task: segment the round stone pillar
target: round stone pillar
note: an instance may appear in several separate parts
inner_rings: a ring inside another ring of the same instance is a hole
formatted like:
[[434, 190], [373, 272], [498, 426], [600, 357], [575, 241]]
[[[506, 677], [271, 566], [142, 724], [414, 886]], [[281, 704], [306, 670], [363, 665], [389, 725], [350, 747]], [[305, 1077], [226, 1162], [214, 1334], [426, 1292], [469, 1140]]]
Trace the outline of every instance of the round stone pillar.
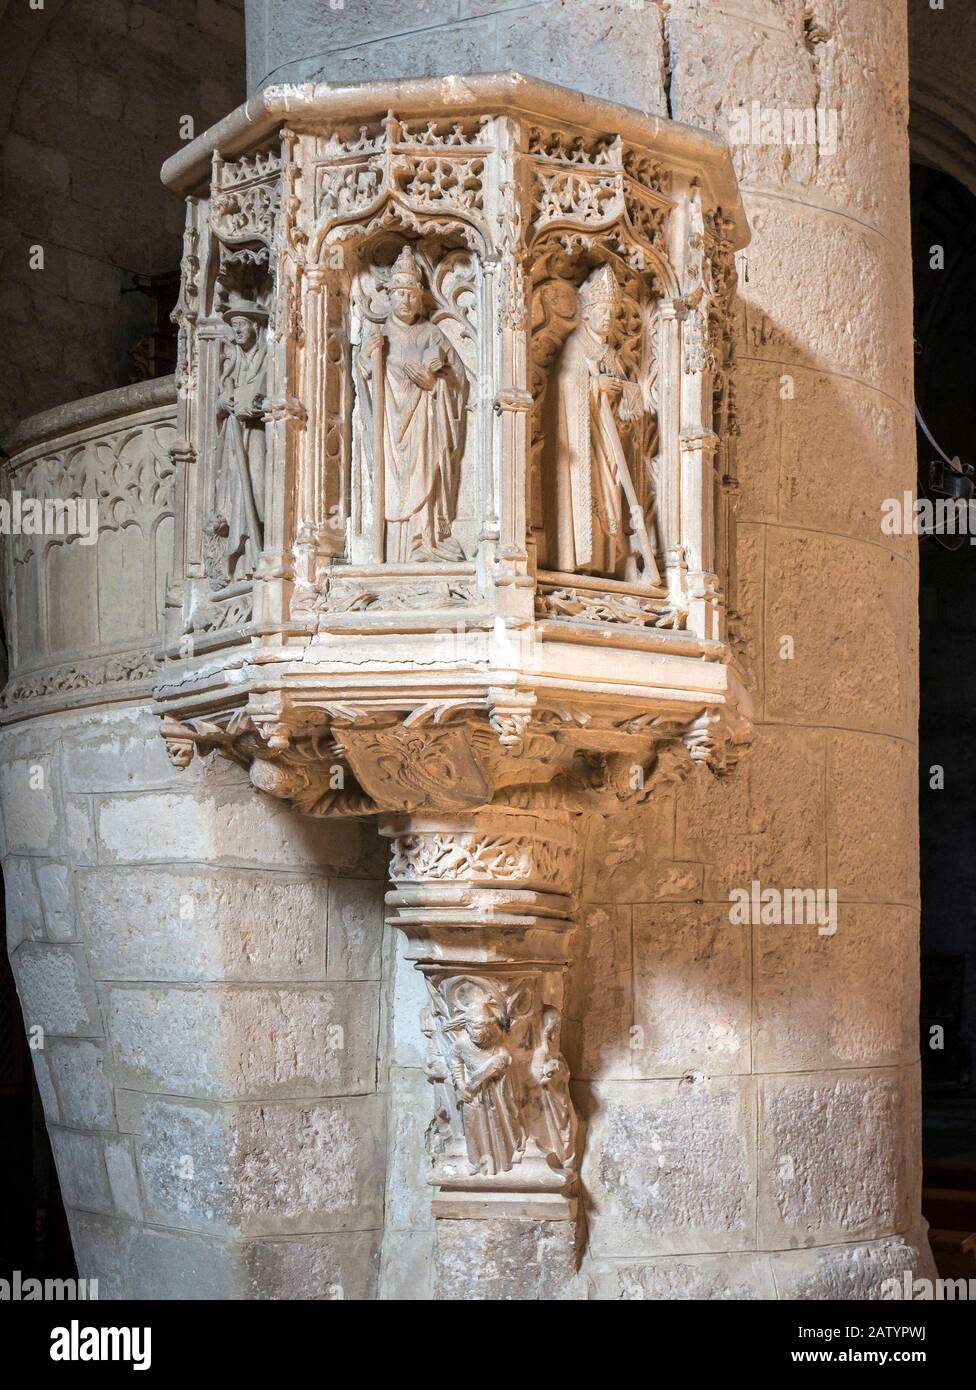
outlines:
[[[876, 0], [675, 0], [668, 6], [555, 1], [532, 6], [440, 0], [404, 8], [390, 0], [347, 6], [248, 0], [249, 87], [296, 80], [352, 81], [512, 69], [715, 131], [731, 141], [754, 239], [739, 257], [737, 603], [744, 619], [737, 651], [750, 670], [758, 717], [756, 745], [740, 776], [717, 783], [702, 775], [623, 823], [590, 822], [577, 955], [563, 1036], [586, 1134], [581, 1141], [590, 1238], [582, 1287], [597, 1297], [878, 1298], [883, 1280], [929, 1260], [919, 1210], [917, 1021], [916, 562], [914, 540], [881, 533], [881, 502], [914, 486], [905, 9]], [[752, 888], [836, 893], [836, 914], [824, 924], [730, 923], [729, 894]], [[390, 1268], [414, 1269], [425, 1240], [408, 1199], [391, 1202]], [[519, 1297], [513, 1229], [485, 1223], [478, 1237], [501, 1271], [488, 1296]], [[454, 1296], [485, 1296], [485, 1280], [457, 1247], [447, 1282]]]
[[[913, 538], [881, 534], [882, 502], [914, 488], [905, 12], [883, 3], [676, 0], [661, 29], [669, 115], [728, 137], [752, 231], [752, 244], [739, 255], [737, 603], [747, 622], [742, 656], [751, 668], [758, 726], [750, 761], [728, 782], [691, 781], [676, 792], [673, 829], [666, 808], [626, 829], [594, 827], [583, 886], [595, 905], [579, 918], [589, 957], [575, 974], [581, 1055], [567, 1049], [588, 1125], [582, 1179], [590, 1200], [591, 1288], [601, 1297], [878, 1298], [885, 1280], [930, 1262], [919, 1207], [919, 1130], [917, 1010], [916, 553]], [[823, 887], [836, 894], [836, 920], [824, 925], [786, 926], [775, 908], [737, 929], [729, 924], [729, 894]], [[623, 1034], [630, 998], [633, 1002], [631, 1047]]]
[[317, 81], [344, 84], [386, 79], [514, 71], [653, 113], [664, 113], [666, 72], [662, 62], [662, 22], [657, 4], [608, 3], [603, 0], [491, 0], [414, 0], [405, 6], [397, 0], [309, 0], [299, 5], [290, 0], [246, 0], [247, 82], [251, 93], [273, 84]]

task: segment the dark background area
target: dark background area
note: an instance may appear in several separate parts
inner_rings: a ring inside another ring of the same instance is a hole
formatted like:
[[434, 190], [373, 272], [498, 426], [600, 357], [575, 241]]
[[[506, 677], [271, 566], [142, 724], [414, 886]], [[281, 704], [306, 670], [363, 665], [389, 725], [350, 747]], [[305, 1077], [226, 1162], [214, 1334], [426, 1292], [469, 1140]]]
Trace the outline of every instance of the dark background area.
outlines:
[[[976, 549], [967, 536], [920, 536], [920, 697], [921, 1045], [923, 1088], [924, 1213], [931, 1224], [933, 1251], [945, 1276], [976, 1273], [976, 1010], [976, 747], [972, 735], [976, 704]], [[976, 278], [973, 274], [973, 251], [976, 246], [976, 198], [951, 176], [917, 164], [912, 166], [912, 201], [917, 405], [934, 438], [947, 456], [976, 465], [976, 391], [973, 378], [972, 324], [976, 321]], [[928, 492], [936, 451], [919, 430], [919, 493]], [[943, 247], [944, 268], [932, 268], [933, 248]]]

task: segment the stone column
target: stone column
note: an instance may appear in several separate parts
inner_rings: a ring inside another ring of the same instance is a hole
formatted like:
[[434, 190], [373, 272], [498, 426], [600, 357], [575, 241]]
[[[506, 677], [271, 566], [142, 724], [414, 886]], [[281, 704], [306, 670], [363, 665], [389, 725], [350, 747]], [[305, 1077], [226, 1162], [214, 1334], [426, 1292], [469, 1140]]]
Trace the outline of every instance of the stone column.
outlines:
[[248, 91], [252, 93], [273, 84], [316, 82], [355, 83], [381, 79], [517, 71], [644, 111], [665, 114], [667, 72], [663, 61], [661, 12], [655, 3], [634, 4], [627, 0], [441, 0], [359, 0], [335, 7], [327, 0], [296, 5], [290, 0], [245, 0]]
[[[582, 1175], [590, 1197], [590, 1289], [600, 1296], [876, 1297], [882, 1278], [928, 1257], [919, 1221], [917, 1061], [916, 676], [915, 556], [913, 540], [880, 534], [880, 502], [914, 486], [904, 5], [836, 0], [675, 0], [670, 4], [464, 4], [393, 5], [291, 7], [285, 0], [250, 0], [247, 10], [250, 87], [291, 80], [358, 81], [409, 74], [454, 75], [510, 67], [728, 135], [739, 112], [760, 105], [755, 128], [734, 149], [755, 241], [739, 258], [738, 479], [719, 461], [739, 502], [735, 650], [751, 674], [761, 724], [750, 765], [740, 778], [719, 785], [700, 779], [622, 825], [590, 823], [581, 958], [572, 980], [566, 1045], [589, 1124]], [[728, 892], [751, 885], [836, 889], [837, 932], [728, 924]], [[763, 111], [821, 110], [823, 140], [793, 147], [762, 134]], [[499, 1236], [496, 1294], [526, 1296], [506, 1258], [516, 1247]], [[393, 1203], [389, 1238], [405, 1249], [410, 1202]], [[471, 1293], [485, 1281], [454, 1266], [452, 1289]]]

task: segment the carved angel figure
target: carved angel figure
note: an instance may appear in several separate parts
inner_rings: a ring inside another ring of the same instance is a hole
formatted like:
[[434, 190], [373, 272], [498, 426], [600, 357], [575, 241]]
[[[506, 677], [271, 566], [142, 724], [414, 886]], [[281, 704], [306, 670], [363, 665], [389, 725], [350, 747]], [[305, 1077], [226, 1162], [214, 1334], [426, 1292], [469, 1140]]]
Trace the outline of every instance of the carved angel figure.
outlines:
[[227, 524], [228, 578], [233, 580], [241, 559], [245, 558], [244, 573], [252, 572], [263, 545], [265, 473], [265, 438], [263, 417], [267, 387], [267, 351], [262, 332], [268, 313], [254, 304], [232, 306], [223, 314], [232, 334], [222, 364], [216, 411], [220, 422], [217, 449], [216, 484], [216, 519], [223, 518]]
[[450, 533], [456, 510], [460, 460], [464, 450], [467, 380], [462, 361], [441, 329], [424, 317], [423, 281], [412, 249], [405, 247], [394, 265], [389, 284], [390, 311], [383, 329], [374, 324], [365, 336], [359, 352], [359, 370], [365, 399], [362, 419], [372, 459], [374, 503], [385, 518], [385, 559], [392, 562], [457, 560], [463, 552]]
[[571, 1172], [575, 1165], [577, 1122], [569, 1091], [569, 1069], [559, 1050], [560, 1014], [554, 1006], [546, 1005], [542, 1011], [541, 1035], [529, 1062], [529, 1093], [525, 1109], [529, 1133], [554, 1165]]
[[567, 572], [585, 572], [616, 578], [657, 582], [659, 577], [618, 427], [620, 422], [636, 421], [645, 410], [640, 386], [627, 378], [619, 357], [608, 341], [622, 294], [612, 268], [605, 264], [591, 273], [578, 293], [578, 323], [567, 338], [553, 367], [547, 398], [547, 431], [551, 453], [550, 487], [555, 568]]
[[449, 1066], [456, 1099], [460, 1108], [468, 1155], [473, 1171], [489, 1174], [508, 1171], [523, 1154], [526, 1140], [512, 1068], [512, 1056], [505, 1044], [508, 1020], [500, 1016], [497, 1005], [487, 990], [473, 980], [458, 987], [453, 1000], [461, 1009], [444, 1027], [451, 1049]]

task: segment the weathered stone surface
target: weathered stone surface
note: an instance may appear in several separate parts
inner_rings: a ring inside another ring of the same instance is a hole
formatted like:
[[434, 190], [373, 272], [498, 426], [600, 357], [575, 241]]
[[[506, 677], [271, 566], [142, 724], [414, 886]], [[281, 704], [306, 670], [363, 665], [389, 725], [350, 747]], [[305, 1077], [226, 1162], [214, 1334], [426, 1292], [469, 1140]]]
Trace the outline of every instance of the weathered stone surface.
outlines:
[[[750, 223], [754, 237], [749, 252], [749, 285], [743, 287], [749, 352], [763, 360], [801, 364], [856, 378], [906, 406], [910, 402], [911, 358], [904, 333], [890, 331], [892, 288], [904, 284], [905, 246], [895, 246], [861, 224], [794, 203], [754, 195], [750, 201]], [[838, 312], [822, 313], [822, 278], [799, 279], [790, 271], [802, 254], [837, 269], [830, 292]], [[895, 312], [902, 313], [911, 296], [906, 284], [906, 297]]]
[[96, 996], [81, 952], [76, 948], [25, 942], [16, 953], [14, 966], [27, 1028], [39, 1026], [48, 1034], [71, 1036], [101, 1036], [102, 1030]]
[[791, 409], [793, 402], [782, 400], [784, 372], [792, 372], [795, 387], [796, 373], [780, 364], [757, 361], [746, 355], [737, 365], [737, 394], [741, 411], [740, 433], [736, 453], [739, 488], [738, 516], [741, 523], [738, 532], [740, 584], [749, 575], [751, 567], [742, 555], [741, 548], [750, 524], [760, 525], [778, 518], [780, 503], [780, 464], [785, 413]]
[[60, 1108], [49, 1062], [43, 1051], [36, 1049], [31, 1049], [31, 1059], [46, 1121], [50, 1124], [59, 1123], [61, 1119]]
[[42, 902], [47, 938], [53, 941], [66, 941], [75, 939], [77, 932], [77, 923], [74, 912], [71, 889], [71, 871], [67, 865], [55, 864], [37, 864], [35, 872]]
[[705, 1240], [727, 1251], [747, 1248], [753, 1243], [755, 1227], [755, 1103], [751, 1079], [690, 1077], [680, 1081], [634, 1082], [600, 1082], [577, 1090], [588, 1126], [582, 1176], [590, 1201], [590, 1248], [595, 1256], [643, 1256], [653, 1254], [695, 1252]]
[[371, 1232], [353, 1232], [280, 1240], [231, 1240], [145, 1226], [87, 1213], [68, 1212], [80, 1277], [97, 1278], [99, 1300], [228, 1300], [271, 1299], [364, 1300], [375, 1295], [378, 1238]]
[[131, 1142], [126, 1139], [106, 1139], [104, 1151], [106, 1168], [115, 1209], [123, 1217], [141, 1220], [143, 1216], [142, 1202]]
[[54, 1128], [50, 1132], [51, 1144], [56, 1164], [61, 1192], [66, 1206], [108, 1214], [113, 1212], [114, 1207], [106, 1168], [102, 1140], [95, 1136]]
[[[910, 409], [855, 381], [829, 374], [801, 369], [794, 375], [793, 398], [778, 403], [781, 446], [778, 486], [779, 518], [784, 525], [849, 536], [888, 548], [903, 557], [911, 555], [916, 542], [912, 535], [889, 535], [882, 531], [885, 499], [901, 498], [904, 486], [904, 458], [910, 450], [914, 424]], [[860, 466], [866, 455], [873, 459], [871, 469]]]
[[368, 983], [339, 983], [326, 987], [278, 988], [112, 987], [108, 993], [108, 1017], [119, 1084], [131, 1088], [157, 1090], [200, 1098], [232, 1099], [361, 1094], [375, 1089], [375, 1056], [378, 1021], [377, 987]]
[[876, 1238], [904, 1228], [912, 1218], [918, 1176], [915, 1070], [871, 1072], [858, 1071], [764, 1078], [760, 1088], [759, 1231], [760, 1245], [774, 1249], [824, 1244], [831, 1241]]
[[917, 842], [900, 833], [905, 820], [914, 825], [913, 803], [917, 793], [917, 752], [913, 743], [862, 733], [830, 732], [827, 741], [827, 834], [829, 881], [842, 897], [913, 905], [918, 901], [919, 867]]
[[76, 865], [94, 865], [97, 861], [97, 852], [93, 812], [90, 798], [83, 796], [70, 796], [65, 798], [65, 849]]
[[379, 1233], [354, 1231], [286, 1240], [262, 1240], [249, 1242], [244, 1245], [246, 1280], [243, 1296], [248, 1298], [281, 1300], [360, 1301], [375, 1298], [379, 1261]]
[[588, 1273], [589, 1298], [605, 1301], [727, 1301], [767, 1300], [776, 1296], [774, 1283], [767, 1256], [740, 1254], [732, 1256], [680, 1256], [638, 1262], [614, 1261], [596, 1261], [590, 1267]]
[[568, 979], [564, 1041], [573, 1075], [579, 1078], [629, 1077], [632, 1073], [634, 1036], [632, 957], [632, 908], [627, 905], [582, 907], [576, 939], [576, 958]]
[[241, 1253], [233, 1244], [189, 1233], [141, 1226], [128, 1221], [69, 1211], [68, 1216], [80, 1278], [97, 1278], [99, 1300], [220, 1300], [240, 1297], [243, 1286]]
[[418, 1070], [393, 1067], [390, 1071], [390, 1130], [386, 1174], [385, 1224], [388, 1229], [423, 1229], [431, 1226], [430, 1201], [431, 1189], [427, 1181], [430, 1166], [425, 1147], [431, 1087], [424, 1073]]
[[129, 790], [140, 792], [168, 788], [183, 792], [190, 786], [212, 787], [224, 784], [244, 786], [247, 780], [242, 770], [224, 760], [202, 762], [184, 771], [175, 768], [167, 756], [165, 745], [159, 735], [158, 718], [146, 707], [129, 706], [111, 712], [83, 713], [73, 723], [71, 738], [65, 744], [63, 767], [64, 788], [67, 794], [112, 794]]
[[[809, 532], [795, 533], [774, 527], [768, 535], [766, 561], [766, 712], [769, 719], [799, 723], [806, 722], [908, 736], [914, 711], [914, 674], [906, 634], [906, 564], [888, 550]], [[824, 591], [841, 592], [846, 589], [860, 594], [860, 604], [825, 603]], [[873, 620], [865, 631], [860, 605], [870, 610]], [[792, 649], [783, 646], [783, 638], [792, 638]]]
[[386, 885], [385, 880], [333, 879], [329, 886], [328, 919], [328, 977], [334, 979], [375, 980], [380, 978], [381, 970]]
[[417, 1027], [417, 1020], [428, 1001], [424, 979], [405, 955], [408, 945], [401, 933], [390, 930], [387, 935], [385, 953], [388, 963], [386, 974], [390, 981], [389, 1002], [387, 1013], [388, 1047], [390, 1064], [405, 1068], [422, 1069], [425, 1062], [424, 1040]]
[[824, 763], [824, 737], [821, 732], [765, 725], [758, 730], [748, 758], [731, 778], [715, 779], [693, 774], [683, 786], [677, 807], [676, 857], [681, 860], [703, 860], [705, 864], [705, 901], [727, 900], [731, 889], [748, 888], [754, 879], [766, 887], [826, 887]]
[[137, 1156], [149, 1220], [169, 1225], [227, 1233], [236, 1230], [249, 1234], [295, 1234], [308, 1231], [373, 1229], [379, 1225], [382, 1209], [384, 1136], [383, 1109], [376, 1096], [309, 1103], [273, 1103], [232, 1106], [131, 1096], [138, 1102], [128, 1122], [136, 1124], [141, 1140]]
[[167, 979], [178, 983], [219, 979], [251, 981], [300, 979], [324, 975], [329, 883], [318, 876], [261, 875], [253, 872], [206, 872], [196, 868], [108, 868], [78, 874], [79, 910], [88, 927], [93, 971], [102, 980]]
[[20, 857], [8, 857], [4, 862], [3, 878], [5, 891], [7, 948], [11, 955], [23, 940], [42, 937], [44, 929], [43, 911], [32, 860]]
[[576, 1272], [575, 1229], [570, 1221], [522, 1221], [497, 1219], [476, 1221], [438, 1219], [436, 1226], [433, 1283], [433, 1296], [436, 1300], [463, 1301], [573, 1301], [585, 1296]]
[[[518, 70], [648, 112], [662, 112], [666, 106], [661, 83], [662, 65], [661, 39], [657, 14], [652, 7], [633, 7], [625, 0], [612, 0], [608, 5], [587, 0], [575, 0], [571, 8], [557, 0], [548, 0], [530, 9], [499, 14], [497, 47], [492, 68]], [[612, 30], [606, 22], [610, 14], [613, 19]]]
[[761, 1071], [886, 1066], [911, 1063], [917, 1054], [918, 979], [916, 966], [918, 945], [916, 914], [909, 909], [839, 902], [836, 934], [821, 936], [815, 926], [755, 926], [755, 1066]]
[[396, 0], [371, 0], [371, 4], [331, 8], [325, 0], [305, 0], [298, 5], [273, 1], [249, 6], [258, 34], [248, 43], [249, 87], [253, 90], [272, 81], [367, 81], [385, 77], [475, 73], [512, 69], [649, 111], [663, 111], [660, 25], [654, 7], [630, 5], [629, 0], [521, 0], [461, 0], [416, 0], [407, 13]]
[[585, 884], [599, 884], [599, 898], [589, 889], [594, 901], [621, 903], [694, 898], [701, 895], [702, 867], [699, 863], [674, 863], [674, 800], [666, 791], [624, 819], [588, 815], [584, 822], [583, 880]]
[[154, 863], [175, 860], [216, 860], [232, 866], [307, 867], [355, 865], [360, 849], [360, 828], [352, 821], [296, 818], [277, 802], [254, 797], [250, 788], [237, 796], [225, 792], [201, 797], [189, 792], [149, 792], [139, 795], [137, 807], [129, 797], [114, 796], [97, 799], [96, 821], [100, 852], [106, 863]]
[[920, 1233], [906, 1236], [896, 1235], [874, 1242], [838, 1245], [821, 1249], [776, 1253], [769, 1257], [777, 1295], [780, 1299], [814, 1301], [836, 1300], [847, 1301], [887, 1300], [890, 1296], [890, 1280], [896, 1280], [903, 1288], [906, 1272], [912, 1279], [919, 1277], [935, 1279], [936, 1272], [929, 1253], [927, 1237]]
[[633, 909], [634, 989], [634, 1026], [632, 1030], [632, 1075], [649, 1077], [680, 1076], [693, 1071], [713, 1076], [750, 1071], [750, 1011], [751, 945], [749, 928], [730, 924], [728, 905], [715, 906], [638, 906]]
[[[673, 70], [672, 101], [679, 117], [732, 135], [735, 108], [757, 101], [763, 110], [781, 111], [819, 106], [836, 115], [836, 139], [822, 140], [821, 145], [745, 142], [734, 146], [738, 175], [749, 188], [774, 187], [799, 198], [827, 199], [839, 210], [871, 223], [886, 234], [906, 221], [903, 171], [905, 162], [903, 87], [886, 77], [904, 67], [904, 32], [899, 16], [886, 15], [886, 23], [874, 23], [857, 5], [828, 3], [817, 8], [817, 38], [810, 43], [803, 27], [805, 12], [801, 4], [767, 6], [754, 0], [746, 7], [680, 0], [671, 7], [669, 30]], [[722, 63], [695, 64], [692, 57], [704, 51], [722, 52]]]
[[61, 1110], [64, 1123], [78, 1129], [108, 1129], [114, 1125], [114, 1099], [111, 1079], [106, 1073], [104, 1048], [101, 1044], [83, 1040], [73, 1041], [54, 1039], [48, 1045], [51, 1067], [61, 1101]]
[[384, 1301], [429, 1301], [431, 1287], [435, 1233], [432, 1221], [428, 1227], [418, 1230], [384, 1227], [378, 1297]]
[[0, 796], [2, 800], [6, 841], [8, 853], [31, 853], [58, 852], [59, 826], [55, 793], [53, 759], [45, 754], [18, 759], [0, 766]]

